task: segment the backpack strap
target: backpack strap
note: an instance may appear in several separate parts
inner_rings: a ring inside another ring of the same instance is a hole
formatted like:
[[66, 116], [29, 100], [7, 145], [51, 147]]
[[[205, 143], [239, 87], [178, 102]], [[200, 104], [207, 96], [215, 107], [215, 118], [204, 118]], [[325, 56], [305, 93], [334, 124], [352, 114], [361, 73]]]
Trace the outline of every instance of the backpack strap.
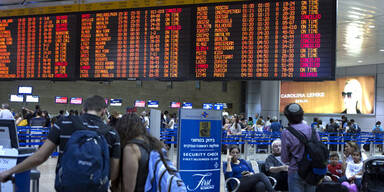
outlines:
[[302, 143], [306, 145], [308, 142], [308, 140], [306, 136], [301, 132], [297, 130], [290, 126], [289, 127], [288, 125], [287, 130], [291, 133]]
[[128, 140], [127, 144], [136, 144], [144, 149], [145, 149], [149, 154], [151, 150], [150, 149], [148, 145], [145, 141], [137, 139], [133, 139], [129, 141]]

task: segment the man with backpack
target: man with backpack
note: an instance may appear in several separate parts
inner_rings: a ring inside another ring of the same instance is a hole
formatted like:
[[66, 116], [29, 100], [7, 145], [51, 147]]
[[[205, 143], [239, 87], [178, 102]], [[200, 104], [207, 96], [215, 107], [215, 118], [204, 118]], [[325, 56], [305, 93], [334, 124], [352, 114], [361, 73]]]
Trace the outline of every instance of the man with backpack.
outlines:
[[86, 99], [83, 105], [83, 109], [85, 113], [81, 116], [68, 116], [60, 119], [56, 122], [51, 130], [45, 143], [31, 156], [14, 167], [1, 173], [0, 174], [0, 181], [4, 182], [9, 179], [12, 174], [23, 172], [39, 165], [46, 161], [58, 145], [59, 147], [59, 157], [56, 169], [56, 173], [55, 190], [62, 192], [70, 191], [74, 192], [87, 191], [108, 192], [109, 180], [113, 180], [117, 178], [118, 174], [120, 155], [120, 141], [119, 136], [115, 130], [104, 124], [101, 118], [104, 114], [106, 110], [106, 105], [103, 97], [96, 95]]
[[303, 122], [303, 118], [304, 112], [300, 105], [295, 103], [291, 103], [285, 107], [284, 114], [287, 118], [289, 122], [289, 127], [282, 132], [281, 141], [282, 139], [281, 159], [285, 164], [289, 165], [288, 172], [288, 187], [290, 192], [316, 192], [316, 186], [321, 180], [326, 173], [327, 163], [329, 153], [326, 147], [319, 140], [319, 136], [315, 130]]

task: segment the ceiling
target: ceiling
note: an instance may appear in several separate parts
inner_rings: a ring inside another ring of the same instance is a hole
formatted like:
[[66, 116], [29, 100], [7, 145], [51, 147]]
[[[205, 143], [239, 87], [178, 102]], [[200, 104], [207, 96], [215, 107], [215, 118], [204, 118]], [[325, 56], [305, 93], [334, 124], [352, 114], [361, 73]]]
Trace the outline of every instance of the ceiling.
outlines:
[[384, 63], [384, 0], [338, 0], [337, 33], [337, 67], [351, 66], [373, 64]]
[[[384, 63], [384, 0], [338, 0], [337, 33], [337, 67], [353, 66], [362, 65]], [[88, 3], [106, 1], [111, 1], [109, 0], [0, 0], [0, 4], [15, 3], [24, 2], [28, 7], [45, 6], [50, 6], [53, 4], [69, 4], [81, 2], [82, 3]], [[1, 6], [0, 9], [20, 8], [20, 6]], [[41, 1], [50, 1], [48, 4]]]

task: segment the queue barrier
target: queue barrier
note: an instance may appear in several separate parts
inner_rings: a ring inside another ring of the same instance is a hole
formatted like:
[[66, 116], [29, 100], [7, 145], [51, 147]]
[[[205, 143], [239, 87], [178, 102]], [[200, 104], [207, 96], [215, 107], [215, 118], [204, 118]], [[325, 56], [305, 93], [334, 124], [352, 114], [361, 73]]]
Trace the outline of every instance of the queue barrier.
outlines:
[[[241, 152], [244, 154], [244, 159], [248, 158], [250, 148], [255, 148], [255, 153], [259, 152], [259, 148], [266, 150], [269, 154], [271, 150], [271, 143], [277, 138], [281, 137], [280, 133], [265, 132], [251, 131], [244, 131], [238, 135], [231, 135], [224, 131], [223, 130], [222, 137], [222, 141], [223, 149], [229, 145], [240, 145]], [[337, 147], [336, 151], [341, 152], [344, 150], [344, 146], [346, 142], [350, 141], [354, 141], [359, 145], [370, 144], [370, 153], [374, 153], [376, 149], [376, 145], [383, 144], [384, 140], [384, 133], [373, 133], [369, 132], [353, 133], [326, 132], [319, 132], [319, 136], [321, 141], [330, 149], [332, 145]], [[160, 137], [162, 141], [167, 144], [177, 144], [177, 130], [163, 130]]]
[[19, 126], [17, 127], [17, 131], [19, 142], [19, 146], [24, 147], [26, 146], [31, 147], [40, 147], [48, 137], [49, 128], [48, 127], [38, 126]]
[[[231, 135], [224, 131], [222, 132], [222, 145], [241, 145], [241, 149], [245, 156], [247, 158], [250, 147], [256, 149], [255, 153], [260, 151], [259, 149], [265, 150], [265, 146], [268, 153], [271, 151], [271, 144], [276, 138], [280, 138], [282, 134], [276, 132], [243, 131], [240, 135]], [[327, 132], [319, 132], [320, 140], [330, 148], [332, 145], [337, 146], [337, 151], [339, 152], [344, 150], [344, 144], [349, 141], [353, 141], [360, 145], [369, 144], [370, 146], [370, 153], [374, 152], [377, 145], [383, 144], [384, 140], [384, 133], [373, 133], [369, 132], [351, 133]], [[28, 126], [18, 126], [17, 130], [19, 141], [19, 146], [40, 147], [47, 138], [48, 134], [50, 128], [46, 127]], [[178, 132], [178, 128], [173, 129], [162, 129], [160, 133], [160, 140], [169, 145], [173, 150], [177, 144]]]

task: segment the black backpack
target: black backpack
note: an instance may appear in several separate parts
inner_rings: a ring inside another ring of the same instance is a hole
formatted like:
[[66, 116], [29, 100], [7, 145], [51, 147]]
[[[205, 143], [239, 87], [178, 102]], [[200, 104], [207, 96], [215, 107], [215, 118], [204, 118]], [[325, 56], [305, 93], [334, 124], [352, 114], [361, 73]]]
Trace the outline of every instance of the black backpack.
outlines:
[[308, 184], [312, 185], [316, 185], [320, 183], [323, 178], [326, 174], [329, 155], [329, 151], [325, 145], [317, 138], [315, 129], [312, 128], [312, 133], [310, 141], [303, 133], [289, 126], [287, 130], [291, 132], [299, 141], [305, 145], [305, 150], [302, 159], [298, 163], [298, 173], [301, 178], [305, 180]]

